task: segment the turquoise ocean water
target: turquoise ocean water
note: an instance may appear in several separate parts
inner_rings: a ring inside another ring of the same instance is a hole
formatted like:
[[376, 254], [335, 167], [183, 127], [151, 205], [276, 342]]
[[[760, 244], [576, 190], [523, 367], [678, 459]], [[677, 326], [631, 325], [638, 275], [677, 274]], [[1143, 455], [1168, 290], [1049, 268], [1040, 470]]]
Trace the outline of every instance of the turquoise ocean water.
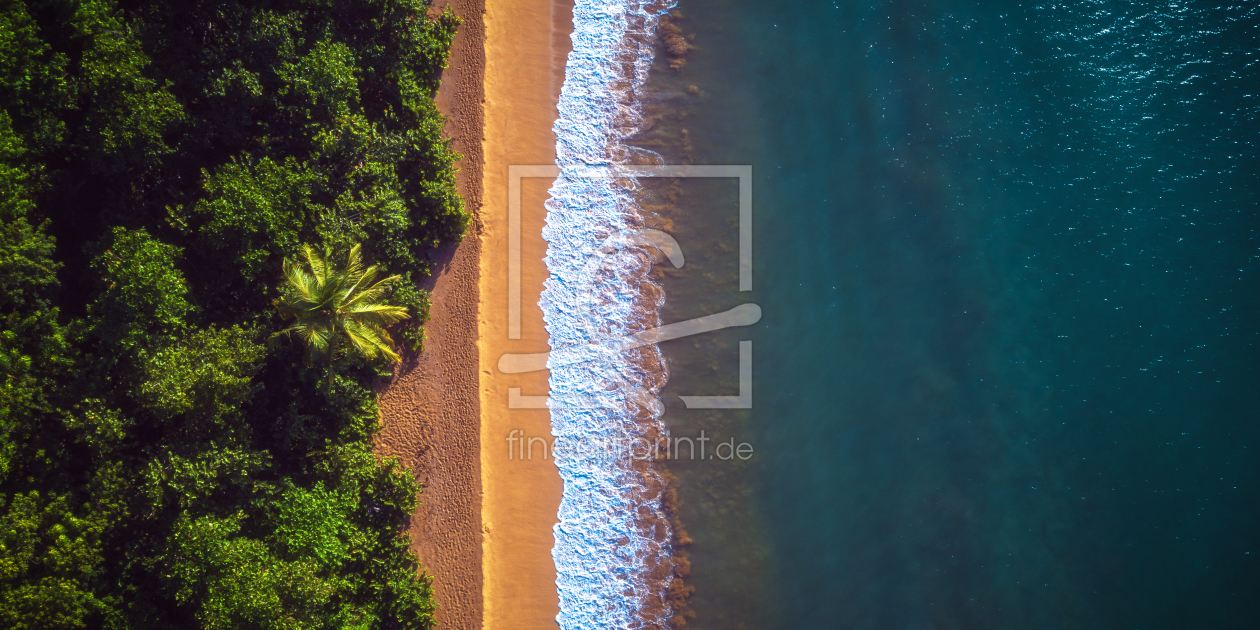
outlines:
[[[765, 314], [757, 326], [662, 344], [670, 369], [664, 420], [674, 435], [736, 436], [756, 448], [749, 462], [679, 461], [672, 464], [690, 544], [693, 628], [1260, 628], [1260, 309], [1257, 160], [1260, 125], [1260, 7], [1253, 3], [1173, 2], [905, 2], [680, 0], [681, 24], [693, 47], [680, 74], [658, 57], [649, 85], [659, 125], [638, 140], [671, 162], [754, 165], [755, 291], [741, 294], [734, 283], [735, 187], [716, 182], [684, 185], [665, 224], [688, 255], [687, 268], [663, 273], [666, 323], [756, 302]], [[676, 396], [735, 393], [740, 339], [754, 340], [754, 408], [750, 411], [686, 410]]]

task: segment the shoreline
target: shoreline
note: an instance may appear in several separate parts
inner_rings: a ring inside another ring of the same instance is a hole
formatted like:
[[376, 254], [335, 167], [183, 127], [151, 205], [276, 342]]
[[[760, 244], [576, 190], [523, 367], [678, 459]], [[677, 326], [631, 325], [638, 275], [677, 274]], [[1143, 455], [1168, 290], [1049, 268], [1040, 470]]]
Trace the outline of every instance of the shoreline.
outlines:
[[485, 202], [481, 218], [481, 259], [478, 309], [480, 366], [482, 521], [485, 630], [555, 629], [559, 610], [555, 564], [552, 557], [555, 524], [564, 484], [552, 459], [509, 457], [507, 437], [516, 429], [528, 435], [551, 435], [551, 419], [548, 409], [508, 409], [508, 388], [519, 388], [523, 396], [545, 396], [548, 391], [548, 371], [506, 375], [494, 368], [503, 354], [545, 352], [550, 349], [538, 301], [548, 272], [543, 261], [548, 246], [542, 237], [550, 179], [521, 179], [521, 336], [516, 341], [508, 337], [508, 166], [513, 165], [555, 165], [556, 141], [553, 129], [571, 41], [573, 2], [564, 0], [486, 0], [485, 132], [483, 141]]
[[[409, 356], [379, 397], [385, 427], [378, 438], [377, 454], [398, 456], [425, 486], [410, 526], [411, 547], [431, 576], [439, 606], [435, 618], [443, 627], [494, 630], [555, 629], [559, 610], [554, 531], [564, 487], [556, 462], [545, 455], [526, 457], [523, 436], [552, 436], [552, 418], [547, 408], [509, 409], [509, 388], [519, 388], [520, 395], [542, 397], [548, 393], [548, 371], [506, 375], [495, 368], [503, 354], [548, 352], [550, 347], [539, 302], [548, 271], [543, 259], [549, 247], [542, 237], [551, 179], [520, 179], [520, 336], [509, 339], [508, 167], [556, 164], [555, 125], [573, 30], [573, 0], [454, 0], [433, 3], [430, 16], [450, 5], [463, 20], [435, 101], [447, 120], [446, 133], [460, 155], [458, 185], [473, 219], [464, 241], [430, 252], [435, 273], [420, 284], [433, 295], [424, 353]], [[660, 590], [661, 601], [646, 606], [686, 609], [685, 558], [660, 558], [649, 571], [654, 582], [675, 573], [674, 587]], [[666, 521], [676, 521], [674, 495], [665, 477], [645, 469], [636, 471], [664, 504]], [[511, 443], [521, 453], [509, 454]]]
[[410, 548], [430, 576], [438, 606], [434, 617], [442, 629], [479, 630], [483, 625], [483, 588], [481, 534], [480, 408], [477, 390], [477, 313], [473, 306], [478, 299], [481, 246], [483, 157], [482, 153], [485, 52], [484, 0], [436, 0], [430, 8], [430, 18], [449, 6], [462, 19], [435, 102], [447, 119], [444, 132], [462, 158], [457, 164], [457, 187], [473, 220], [461, 243], [444, 245], [428, 253], [433, 263], [432, 275], [418, 282], [433, 295], [423, 353], [404, 352], [404, 362], [378, 393], [382, 425], [374, 450], [380, 456], [396, 456], [424, 486], [420, 502], [409, 523]]
[[[575, 350], [580, 361], [557, 360], [555, 352], [548, 356], [556, 405], [550, 411], [553, 436], [584, 441], [591, 437], [656, 443], [668, 433], [659, 396], [670, 369], [655, 344], [619, 348], [619, 341], [660, 325], [664, 293], [653, 270], [662, 251], [643, 242], [643, 231], [657, 224], [643, 206], [643, 191], [637, 177], [590, 177], [577, 167], [555, 181], [548, 204], [546, 263], [552, 275], [541, 298], [553, 347]], [[562, 611], [558, 621], [563, 628], [679, 628], [686, 623], [685, 603], [690, 591], [681, 579], [687, 572], [686, 559], [673, 557], [682, 540], [675, 538], [674, 495], [669, 493], [667, 472], [651, 458], [634, 458], [628, 449], [565, 448], [555, 460], [564, 481], [561, 523], [555, 528], [553, 552]], [[573, 51], [555, 126], [559, 164], [575, 167], [597, 164], [656, 164], [657, 155], [638, 149], [636, 139], [656, 124], [645, 108], [653, 99], [646, 84], [662, 40], [657, 30], [666, 3], [627, 1], [623, 3], [582, 4], [573, 10]]]

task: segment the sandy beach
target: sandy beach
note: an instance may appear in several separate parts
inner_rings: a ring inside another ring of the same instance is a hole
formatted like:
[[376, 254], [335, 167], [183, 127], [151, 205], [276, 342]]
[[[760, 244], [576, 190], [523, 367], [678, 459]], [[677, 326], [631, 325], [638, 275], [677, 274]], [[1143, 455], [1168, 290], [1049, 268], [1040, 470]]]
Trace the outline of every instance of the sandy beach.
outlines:
[[501, 354], [548, 351], [541, 310], [537, 304], [547, 272], [542, 260], [547, 246], [541, 237], [549, 179], [524, 179], [521, 183], [521, 339], [508, 339], [508, 165], [546, 165], [555, 163], [555, 139], [552, 129], [570, 43], [572, 3], [561, 0], [488, 0], [486, 4], [485, 169], [481, 240], [479, 335], [482, 436], [484, 629], [493, 630], [555, 628], [558, 603], [551, 550], [562, 485], [556, 466], [536, 448], [533, 459], [509, 458], [507, 437], [515, 430], [528, 437], [550, 437], [550, 418], [546, 409], [508, 409], [508, 388], [520, 387], [523, 396], [544, 396], [547, 392], [547, 372], [506, 375], [495, 369]]
[[463, 20], [436, 101], [448, 119], [446, 129], [460, 155], [458, 186], [475, 220], [463, 242], [430, 253], [436, 269], [421, 285], [433, 293], [425, 351], [408, 357], [379, 395], [384, 427], [377, 441], [377, 453], [396, 456], [425, 484], [421, 504], [410, 523], [411, 546], [434, 579], [440, 627], [460, 630], [554, 628], [558, 605], [551, 552], [562, 483], [554, 464], [536, 447], [533, 459], [509, 458], [507, 437], [515, 430], [528, 437], [550, 437], [550, 420], [546, 409], [508, 409], [508, 387], [519, 387], [523, 396], [544, 396], [547, 392], [547, 373], [504, 375], [494, 368], [501, 354], [547, 351], [547, 339], [537, 301], [547, 274], [542, 259], [547, 245], [541, 238], [549, 180], [527, 179], [522, 182], [521, 338], [508, 339], [508, 165], [555, 164], [555, 139], [551, 129], [570, 45], [572, 3], [561, 0], [453, 0], [433, 2], [432, 15], [449, 5]]

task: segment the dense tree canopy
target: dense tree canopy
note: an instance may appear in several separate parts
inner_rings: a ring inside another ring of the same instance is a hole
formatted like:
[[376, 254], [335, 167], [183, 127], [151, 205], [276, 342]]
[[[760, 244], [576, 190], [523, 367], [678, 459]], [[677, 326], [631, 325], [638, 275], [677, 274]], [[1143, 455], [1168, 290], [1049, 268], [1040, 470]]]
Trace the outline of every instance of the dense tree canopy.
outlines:
[[269, 2], [102, 0], [0, 0], [0, 484], [0, 626], [16, 628], [430, 628], [435, 603], [401, 532], [420, 491], [411, 475], [370, 451], [379, 420], [371, 386], [383, 359], [347, 353], [338, 364], [304, 361], [302, 346], [264, 343], [285, 324], [272, 304], [284, 295], [282, 266], [309, 246], [344, 257], [359, 242], [363, 259], [400, 279], [373, 299], [413, 314], [400, 332], [407, 345], [419, 347], [428, 297], [413, 281], [427, 272], [426, 250], [461, 236], [469, 220], [454, 187], [453, 155], [432, 99], [458, 22], [450, 13], [430, 18], [422, 0], [294, 0]]

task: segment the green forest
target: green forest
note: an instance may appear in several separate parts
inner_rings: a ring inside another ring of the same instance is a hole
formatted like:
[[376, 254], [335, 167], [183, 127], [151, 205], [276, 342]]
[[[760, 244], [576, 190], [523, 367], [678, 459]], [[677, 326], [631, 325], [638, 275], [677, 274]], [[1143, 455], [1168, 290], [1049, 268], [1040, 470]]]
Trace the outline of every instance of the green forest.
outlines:
[[455, 188], [454, 155], [433, 100], [459, 20], [449, 12], [429, 18], [427, 0], [150, 1], [144, 0], [0, 0], [0, 465], [0, 628], [429, 628], [435, 608], [430, 583], [409, 551], [405, 528], [421, 492], [410, 473], [371, 452], [380, 419], [372, 387], [403, 349], [420, 349], [429, 297], [414, 282], [428, 273], [427, 249], [462, 237], [469, 219]]

